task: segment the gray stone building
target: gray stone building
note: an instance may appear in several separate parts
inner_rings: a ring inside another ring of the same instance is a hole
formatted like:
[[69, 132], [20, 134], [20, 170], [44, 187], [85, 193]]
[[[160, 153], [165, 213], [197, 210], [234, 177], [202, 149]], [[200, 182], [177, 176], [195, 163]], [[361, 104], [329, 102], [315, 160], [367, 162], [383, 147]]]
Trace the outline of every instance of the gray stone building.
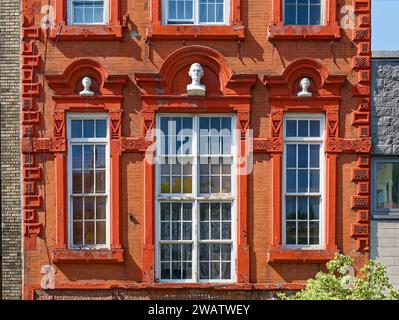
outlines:
[[20, 1], [3, 1], [0, 7], [0, 117], [1, 141], [1, 212], [1, 299], [20, 299], [22, 286], [21, 219], [21, 198], [20, 181], [21, 177], [20, 134], [20, 18]]
[[371, 258], [382, 262], [387, 268], [388, 275], [395, 287], [399, 289], [399, 51], [374, 51], [372, 59], [372, 89], [371, 93], [372, 101], [372, 163], [371, 190], [371, 230], [370, 234], [371, 246]]

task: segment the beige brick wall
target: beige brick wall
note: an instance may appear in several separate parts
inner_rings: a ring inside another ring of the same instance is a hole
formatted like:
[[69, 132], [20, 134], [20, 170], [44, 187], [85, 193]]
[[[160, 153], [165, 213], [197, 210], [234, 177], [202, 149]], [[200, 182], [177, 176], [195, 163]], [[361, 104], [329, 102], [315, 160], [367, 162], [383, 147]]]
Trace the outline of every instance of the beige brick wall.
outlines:
[[370, 236], [371, 244], [371, 258], [379, 261], [387, 267], [387, 273], [393, 285], [399, 290], [399, 220], [373, 220], [371, 223], [371, 232]]

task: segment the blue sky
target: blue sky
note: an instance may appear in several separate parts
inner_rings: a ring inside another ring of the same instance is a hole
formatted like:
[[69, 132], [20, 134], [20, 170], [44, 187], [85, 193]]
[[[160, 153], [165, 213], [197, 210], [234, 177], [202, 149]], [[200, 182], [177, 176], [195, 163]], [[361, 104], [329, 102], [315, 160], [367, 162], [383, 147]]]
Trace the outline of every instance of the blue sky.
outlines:
[[399, 0], [372, 0], [372, 50], [399, 50]]

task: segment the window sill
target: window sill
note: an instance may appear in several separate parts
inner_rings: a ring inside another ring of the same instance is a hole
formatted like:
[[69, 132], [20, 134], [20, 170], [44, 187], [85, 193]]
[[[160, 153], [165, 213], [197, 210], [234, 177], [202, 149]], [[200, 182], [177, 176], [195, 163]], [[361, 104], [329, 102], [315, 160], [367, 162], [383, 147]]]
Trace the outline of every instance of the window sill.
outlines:
[[147, 39], [163, 39], [167, 40], [186, 39], [207, 39], [230, 40], [239, 40], [245, 38], [245, 26], [241, 24], [227, 25], [166, 25], [152, 24], [147, 30]]
[[93, 250], [85, 249], [78, 250], [74, 249], [57, 249], [52, 251], [52, 259], [53, 263], [110, 263], [124, 263], [124, 249], [91, 249]]
[[50, 29], [50, 33], [49, 38], [52, 40], [121, 40], [123, 37], [123, 27], [120, 25], [109, 25], [111, 24], [103, 25], [69, 25], [59, 24]]
[[280, 248], [276, 249], [268, 249], [268, 263], [285, 263], [289, 262], [294, 263], [324, 263], [334, 258], [334, 256], [337, 250], [328, 249], [326, 250], [301, 250], [285, 249]]
[[339, 40], [341, 37], [340, 30], [340, 26], [337, 24], [326, 26], [288, 26], [280, 24], [274, 24], [268, 26], [268, 40]]

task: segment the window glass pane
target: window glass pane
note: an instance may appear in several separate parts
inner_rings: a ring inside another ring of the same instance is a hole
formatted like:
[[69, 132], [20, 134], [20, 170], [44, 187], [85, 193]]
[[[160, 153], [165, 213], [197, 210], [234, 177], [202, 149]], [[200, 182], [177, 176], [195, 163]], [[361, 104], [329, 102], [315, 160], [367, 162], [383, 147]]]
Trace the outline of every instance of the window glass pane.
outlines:
[[320, 135], [320, 121], [311, 120], [310, 122], [309, 120], [310, 130], [310, 137], [319, 137]]
[[107, 123], [105, 119], [100, 119], [102, 120], [96, 120], [96, 137], [99, 138], [104, 138], [106, 137], [107, 129]]
[[83, 222], [74, 222], [73, 225], [73, 242], [75, 245], [79, 245], [83, 244]]
[[82, 197], [74, 197], [73, 200], [72, 205], [73, 203], [73, 220], [82, 220], [83, 216], [83, 201]]
[[312, 220], [318, 220], [319, 218], [319, 210], [320, 198], [318, 197], [309, 197], [309, 219]]
[[289, 244], [296, 244], [296, 222], [287, 222], [286, 225], [286, 243]]
[[84, 173], [84, 193], [93, 193], [94, 191], [94, 171], [92, 170], [85, 170]]
[[298, 222], [298, 244], [308, 244], [308, 227], [307, 222]]
[[180, 20], [184, 20], [185, 10], [184, 5], [184, 1], [180, 1], [182, 0], [178, 1], [177, 2], [177, 18]]
[[83, 120], [83, 137], [86, 138], [93, 138], [94, 136], [94, 120]]
[[298, 219], [301, 220], [306, 220], [308, 217], [308, 197], [297, 197], [298, 205]]
[[93, 21], [96, 23], [102, 23], [103, 21], [103, 8], [102, 4], [100, 5], [98, 5], [94, 6], [94, 14]]
[[97, 221], [96, 224], [96, 244], [105, 244], [106, 242], [106, 222], [104, 221]]
[[90, 169], [94, 168], [94, 146], [92, 145], [85, 145], [84, 148], [84, 168], [86, 169]]
[[309, 192], [319, 192], [320, 181], [319, 170], [310, 170], [310, 178], [309, 176], [310, 181]]
[[82, 120], [72, 120], [71, 123], [71, 130], [72, 138], [81, 138], [82, 136]]
[[286, 197], [286, 218], [287, 220], [292, 219], [296, 219], [296, 197]]
[[161, 193], [170, 193], [170, 177], [168, 176], [162, 176], [161, 179]]
[[308, 170], [298, 170], [298, 192], [308, 192]]
[[288, 1], [285, 6], [285, 24], [290, 25], [295, 25], [296, 23], [296, 8], [295, 3], [294, 1], [294, 5], [290, 5]]
[[82, 192], [82, 171], [80, 170], [73, 170], [72, 173], [72, 193], [77, 194], [83, 193]]
[[73, 15], [73, 22], [76, 23], [84, 23], [84, 20], [83, 15], [84, 17], [83, 10], [83, 5], [81, 4], [76, 3], [74, 6]]
[[84, 16], [84, 22], [82, 23], [93, 23], [93, 13], [92, 15], [93, 10], [92, 7], [86, 6], [86, 4], [83, 8]]
[[321, 23], [321, 9], [320, 5], [311, 5], [310, 8], [310, 25], [320, 25]]
[[376, 170], [377, 180], [376, 182], [377, 208], [381, 209], [385, 208], [392, 209], [399, 208], [399, 163], [391, 162], [393, 163], [385, 162], [377, 162]]
[[82, 168], [82, 158], [83, 160], [82, 153], [82, 146], [80, 145], [73, 145], [72, 148], [72, 168], [74, 169], [78, 169]]
[[95, 149], [96, 153], [95, 155], [96, 157], [96, 163], [95, 165], [97, 169], [100, 169], [105, 168], [105, 145], [96, 145]]
[[289, 144], [287, 146], [287, 158], [286, 156], [287, 162], [287, 168], [295, 168], [296, 166], [296, 159], [297, 145]]
[[309, 136], [308, 131], [308, 120], [298, 120], [298, 137], [307, 137]]
[[99, 193], [105, 193], [105, 189], [106, 183], [105, 178], [106, 180], [106, 174], [105, 170], [97, 170], [96, 173], [96, 178], [95, 176], [96, 184], [96, 192]]
[[319, 168], [320, 162], [319, 164], [320, 152], [320, 145], [313, 145], [313, 144], [309, 146], [310, 148], [310, 167], [313, 168]]
[[299, 5], [297, 8], [297, 24], [300, 25], [307, 25], [309, 24], [308, 7], [307, 5]]
[[297, 121], [295, 120], [287, 120], [286, 123], [286, 136], [289, 137], [296, 137], [297, 135]]
[[188, 19], [192, 19], [193, 17], [193, 5], [192, 1], [186, 1], [185, 4], [185, 18]]
[[85, 225], [84, 233], [85, 243], [86, 244], [94, 244], [94, 221], [85, 221], [84, 225]]
[[86, 220], [89, 219], [94, 219], [94, 209], [95, 211], [94, 204], [94, 197], [85, 197], [84, 201], [85, 209], [84, 219]]
[[96, 219], [106, 219], [106, 197], [96, 197]]
[[298, 168], [307, 168], [308, 166], [308, 145], [306, 144], [299, 144], [298, 147]]
[[319, 222], [310, 222], [309, 225], [309, 244], [319, 244]]
[[286, 191], [289, 192], [296, 192], [296, 170], [294, 170], [290, 169], [292, 170], [287, 170], [286, 179]]
[[176, 19], [177, 17], [177, 5], [176, 1], [170, 0], [168, 2], [168, 18], [171, 19]]

